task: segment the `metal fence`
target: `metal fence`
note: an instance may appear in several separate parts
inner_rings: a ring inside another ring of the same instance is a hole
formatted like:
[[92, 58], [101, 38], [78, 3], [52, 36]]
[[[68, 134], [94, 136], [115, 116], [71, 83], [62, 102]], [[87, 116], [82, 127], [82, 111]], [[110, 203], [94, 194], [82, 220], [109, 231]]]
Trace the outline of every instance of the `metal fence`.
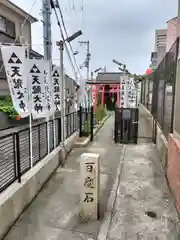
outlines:
[[146, 107], [151, 113], [152, 105], [152, 97], [153, 85], [152, 76], [148, 77], [150, 78], [146, 78], [146, 80], [141, 83], [141, 103], [146, 106]]
[[[11, 133], [11, 134], [0, 137], [0, 193], [15, 181], [17, 180], [21, 183], [21, 176], [25, 173], [31, 168], [30, 153], [30, 132], [29, 127], [20, 131]], [[61, 119], [57, 117], [54, 121], [52, 120], [34, 125], [32, 128], [32, 158], [33, 166], [43, 159], [48, 153], [48, 128], [49, 130], [49, 148], [51, 153], [56, 146], [60, 145], [61, 139]], [[78, 112], [74, 112], [66, 115], [66, 122], [67, 138], [77, 131], [79, 126], [78, 123]], [[55, 125], [56, 133], [54, 137], [54, 127]]]
[[166, 54], [156, 70], [149, 76], [147, 80], [142, 83], [142, 88], [141, 101], [151, 112], [154, 117], [157, 121], [162, 131], [166, 138], [168, 138], [169, 133], [173, 132], [174, 110], [175, 94], [176, 74], [177, 66], [177, 62], [179, 43], [179, 37], [177, 39], [171, 48]]

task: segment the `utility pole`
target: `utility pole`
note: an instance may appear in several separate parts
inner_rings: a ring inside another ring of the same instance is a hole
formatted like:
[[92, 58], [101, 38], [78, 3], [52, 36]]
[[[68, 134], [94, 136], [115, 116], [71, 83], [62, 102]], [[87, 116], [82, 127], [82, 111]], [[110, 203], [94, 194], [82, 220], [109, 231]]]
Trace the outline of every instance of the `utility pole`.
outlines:
[[61, 75], [60, 73], [61, 78], [61, 82], [60, 80], [61, 86], [61, 95], [60, 99], [61, 105], [61, 143], [63, 148], [66, 146], [64, 145], [65, 139], [65, 86], [64, 69], [64, 47], [67, 41], [69, 43], [78, 37], [82, 34], [82, 32], [81, 30], [74, 33], [74, 34], [70, 36], [66, 39], [62, 40], [56, 42], [56, 44], [59, 48], [60, 52], [60, 67]]
[[64, 89], [65, 91], [65, 87], [64, 70], [64, 43], [61, 39], [61, 41], [57, 42], [57, 46], [59, 46], [60, 54], [60, 62], [61, 78], [61, 96], [60, 100], [61, 104], [61, 137], [62, 147], [64, 148], [65, 144], [64, 146], [65, 138], [65, 93]]
[[52, 50], [51, 33], [51, 4], [51, 0], [42, 0], [42, 6], [43, 24], [43, 37], [44, 55], [44, 60], [52, 60]]
[[89, 66], [90, 58], [90, 54], [89, 41], [87, 41], [87, 54], [86, 58], [87, 64], [87, 82], [89, 79]]
[[[42, 19], [43, 25], [43, 38], [44, 56], [44, 60], [49, 61], [49, 70], [51, 75], [52, 67], [52, 50], [51, 31], [51, 0], [42, 0], [42, 11], [43, 21]], [[49, 134], [50, 134], [49, 123], [49, 117], [48, 115], [46, 119], [47, 123], [47, 127], [48, 149], [48, 154], [50, 151]], [[56, 130], [55, 123], [54, 118], [55, 120], [55, 115], [53, 112], [53, 130], [54, 142], [54, 146], [55, 148], [56, 136]]]

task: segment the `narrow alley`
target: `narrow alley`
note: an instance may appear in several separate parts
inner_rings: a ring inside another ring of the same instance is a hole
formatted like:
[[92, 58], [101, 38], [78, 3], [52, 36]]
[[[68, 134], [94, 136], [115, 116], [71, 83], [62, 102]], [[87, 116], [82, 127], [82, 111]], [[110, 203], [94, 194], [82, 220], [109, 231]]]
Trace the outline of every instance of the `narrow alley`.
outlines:
[[[15, 239], [22, 240], [57, 239], [96, 239], [107, 203], [108, 199], [108, 195], [112, 187], [112, 185], [116, 176], [116, 172], [118, 167], [122, 146], [118, 145], [116, 146], [113, 142], [113, 116], [110, 117], [102, 128], [95, 137], [94, 142], [85, 148], [78, 148], [73, 150], [68, 158], [64, 168], [59, 167], [48, 183], [44, 187], [32, 204], [27, 209], [22, 215], [5, 239], [10, 240]], [[100, 170], [101, 174], [100, 179], [101, 183], [100, 204], [100, 211], [101, 217], [100, 221], [90, 222], [85, 223], [80, 221], [79, 218], [80, 184], [80, 155], [85, 152], [92, 152], [99, 153], [101, 158], [100, 165], [101, 163]]]
[[[138, 145], [122, 145], [113, 143], [114, 116], [112, 115], [105, 123], [104, 125], [94, 138], [94, 142], [85, 148], [74, 149], [71, 153], [64, 168], [58, 168], [49, 181], [42, 190], [34, 201], [21, 216], [4, 240], [11, 240], [15, 239], [22, 240], [37, 240], [42, 239], [46, 240], [77, 239], [89, 240], [95, 239], [102, 240], [106, 239], [111, 240], [139, 240], [148, 239], [147, 236], [155, 236], [150, 239], [167, 240], [177, 240], [178, 228], [178, 218], [174, 204], [166, 182], [165, 176], [159, 160], [157, 151], [152, 143], [146, 143], [146, 139], [141, 141]], [[92, 152], [100, 154], [100, 182], [101, 186], [100, 197], [100, 217], [99, 221], [87, 222], [82, 222], [79, 217], [80, 185], [80, 155], [85, 152]], [[147, 126], [139, 126], [142, 128]]]

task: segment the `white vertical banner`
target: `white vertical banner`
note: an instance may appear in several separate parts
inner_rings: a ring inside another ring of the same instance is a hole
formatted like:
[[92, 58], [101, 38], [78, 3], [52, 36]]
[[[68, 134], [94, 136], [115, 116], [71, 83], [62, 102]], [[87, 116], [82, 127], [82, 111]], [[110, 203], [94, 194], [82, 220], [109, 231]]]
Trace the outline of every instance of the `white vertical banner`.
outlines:
[[121, 108], [125, 108], [128, 107], [128, 88], [127, 84], [128, 84], [126, 79], [122, 76], [120, 79], [120, 106]]
[[84, 98], [85, 99], [84, 101], [84, 105], [87, 109], [88, 105], [88, 93], [89, 92], [85, 91]]
[[131, 107], [135, 107], [136, 105], [136, 91], [134, 82], [134, 78], [130, 78], [128, 86], [128, 98], [130, 106]]
[[[46, 104], [47, 110], [46, 108], [47, 114], [46, 118], [47, 124], [47, 136], [48, 150], [48, 154], [50, 151], [50, 133], [49, 118], [53, 115], [54, 111], [53, 98], [52, 83], [51, 68], [50, 63], [49, 61], [45, 61], [46, 69], [44, 73], [44, 78], [45, 90]], [[55, 137], [54, 138], [55, 140]]]
[[44, 75], [45, 90], [46, 104], [47, 118], [48, 120], [50, 116], [52, 116], [54, 110], [53, 93], [52, 84], [52, 80], [50, 68], [50, 63], [49, 61], [45, 61], [45, 63], [44, 63], [46, 67], [45, 68], [45, 73], [44, 71], [45, 77]]
[[85, 103], [85, 81], [86, 80], [82, 79], [80, 81], [80, 101], [81, 105], [84, 105]]
[[28, 81], [29, 85], [30, 97], [31, 95], [30, 104], [30, 110], [34, 119], [43, 118], [45, 118], [47, 115], [47, 106], [45, 86], [45, 81], [44, 83], [45, 77], [46, 63], [44, 60], [30, 59], [28, 59], [25, 61], [26, 65], [26, 74]]
[[25, 64], [24, 66], [25, 58], [25, 47], [23, 46], [3, 46], [1, 47], [2, 57], [6, 73], [8, 83], [11, 96], [13, 105], [15, 109], [19, 114], [22, 118], [26, 117], [29, 115], [28, 106], [28, 98], [27, 79], [25, 73]]
[[60, 67], [56, 66], [55, 66], [52, 71], [52, 85], [53, 101], [53, 111], [56, 112], [54, 111], [59, 111], [61, 110], [60, 97], [61, 97], [60, 92], [61, 91], [60, 88]]

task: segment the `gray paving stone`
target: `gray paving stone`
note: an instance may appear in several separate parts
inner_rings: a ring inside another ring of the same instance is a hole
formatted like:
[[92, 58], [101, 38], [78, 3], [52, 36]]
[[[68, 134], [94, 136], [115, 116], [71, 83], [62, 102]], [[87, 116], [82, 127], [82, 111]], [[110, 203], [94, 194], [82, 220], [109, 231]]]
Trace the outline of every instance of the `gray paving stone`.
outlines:
[[[106, 209], [108, 198], [108, 194], [110, 191], [116, 175], [116, 171], [118, 166], [122, 146], [113, 144], [113, 133], [114, 121], [113, 117], [110, 117], [102, 128], [95, 137], [93, 142], [88, 145], [87, 147], [79, 149], [78, 148], [73, 150], [67, 160], [65, 167], [57, 169], [57, 170], [52, 177], [44, 187], [37, 197], [25, 212], [21, 216], [15, 225], [4, 240], [18, 239], [19, 240], [50, 239], [54, 240], [59, 239], [65, 240], [72, 239], [82, 239], [86, 240], [91, 239], [91, 235], [94, 240], [98, 234], [100, 228], [101, 220]], [[100, 164], [101, 174], [100, 179], [101, 183], [100, 200], [100, 210], [101, 218], [99, 221], [89, 222], [82, 222], [79, 217], [80, 187], [80, 155], [85, 152], [92, 152], [100, 154]]]
[[[156, 149], [152, 144], [143, 144], [139, 145], [126, 145], [126, 153], [124, 159], [124, 163], [120, 179], [120, 183], [117, 192], [116, 200], [108, 233], [107, 240], [126, 240], [147, 239], [170, 240], [168, 239], [176, 240], [178, 239], [179, 227], [179, 221], [172, 197], [167, 186], [166, 180], [162, 170]], [[146, 211], [153, 211], [158, 216], [154, 218], [147, 216]]]

